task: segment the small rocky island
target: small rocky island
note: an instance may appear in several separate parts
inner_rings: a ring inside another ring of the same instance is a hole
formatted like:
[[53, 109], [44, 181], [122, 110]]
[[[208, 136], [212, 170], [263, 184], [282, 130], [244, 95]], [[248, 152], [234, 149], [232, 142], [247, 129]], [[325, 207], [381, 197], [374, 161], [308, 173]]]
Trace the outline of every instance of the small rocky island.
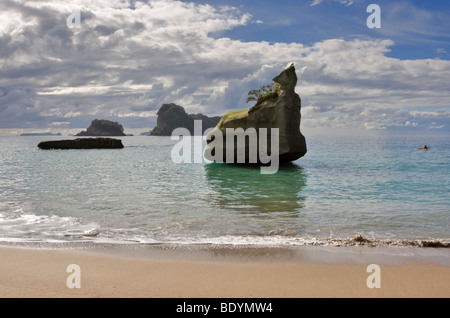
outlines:
[[121, 140], [109, 138], [80, 138], [72, 140], [58, 140], [44, 141], [38, 144], [38, 148], [45, 150], [54, 150], [58, 149], [62, 150], [75, 149], [120, 149], [124, 148]]
[[102, 120], [94, 119], [88, 129], [77, 134], [76, 136], [91, 136], [95, 137], [102, 136], [126, 136], [123, 126], [117, 122], [113, 122], [108, 120]]
[[18, 136], [62, 136], [62, 134], [60, 133], [55, 133], [48, 132], [44, 133], [23, 133]]
[[194, 133], [194, 120], [202, 120], [202, 133], [210, 128], [214, 128], [218, 123], [222, 117], [209, 117], [205, 115], [201, 114], [187, 114], [184, 108], [175, 104], [171, 103], [172, 104], [165, 104], [158, 110], [157, 126], [151, 131], [150, 136], [171, 136], [173, 131], [178, 128], [184, 128], [188, 129], [192, 136]]
[[[234, 130], [241, 128], [245, 130], [253, 127], [258, 133], [257, 138], [259, 139], [259, 132], [261, 128], [266, 128], [269, 133], [268, 139], [270, 140], [270, 133], [272, 128], [279, 128], [279, 162], [287, 162], [294, 161], [305, 155], [307, 151], [305, 138], [300, 131], [301, 113], [301, 100], [295, 89], [298, 80], [294, 66], [293, 64], [272, 80], [274, 84], [263, 87], [263, 89], [249, 92], [258, 92], [257, 97], [248, 99], [256, 99], [257, 103], [253, 108], [229, 112], [224, 115], [217, 126], [208, 136], [208, 145], [206, 149], [205, 154], [214, 152], [212, 144], [214, 134], [217, 129], [220, 130], [222, 135], [227, 139], [226, 129], [229, 128]], [[227, 149], [226, 148], [226, 142], [223, 142], [223, 162], [226, 162]], [[235, 155], [238, 153], [238, 144], [234, 142], [234, 149], [230, 149], [231, 153]], [[244, 149], [247, 161], [249, 157], [249, 151], [248, 146]], [[208, 159], [214, 161], [215, 158], [207, 158]]]

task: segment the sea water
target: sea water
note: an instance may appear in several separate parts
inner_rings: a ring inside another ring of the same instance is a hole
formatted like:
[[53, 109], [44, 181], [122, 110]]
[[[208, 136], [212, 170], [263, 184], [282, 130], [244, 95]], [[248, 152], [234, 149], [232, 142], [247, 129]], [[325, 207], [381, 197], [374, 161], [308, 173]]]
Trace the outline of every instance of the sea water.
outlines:
[[[277, 246], [315, 244], [337, 244], [335, 239], [351, 238], [357, 235], [378, 240], [429, 240], [450, 241], [450, 139], [446, 136], [426, 136], [369, 134], [362, 136], [307, 136], [308, 153], [303, 158], [284, 166], [275, 175], [262, 175], [258, 167], [221, 164], [193, 163], [175, 164], [170, 155], [175, 142], [168, 137], [123, 137], [124, 150], [39, 150], [36, 145], [44, 138], [61, 139], [65, 137], [0, 137], [0, 241], [28, 243], [77, 242], [152, 244], [212, 244]], [[427, 152], [420, 149], [425, 144], [430, 147]]]

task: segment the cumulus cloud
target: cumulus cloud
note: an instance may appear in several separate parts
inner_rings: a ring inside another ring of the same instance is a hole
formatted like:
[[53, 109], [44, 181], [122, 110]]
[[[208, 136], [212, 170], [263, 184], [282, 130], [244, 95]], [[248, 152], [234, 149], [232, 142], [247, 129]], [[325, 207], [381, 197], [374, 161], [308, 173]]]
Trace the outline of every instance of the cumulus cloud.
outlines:
[[[151, 127], [155, 122], [155, 113], [163, 103], [174, 102], [183, 106], [190, 112], [201, 112], [218, 116], [228, 110], [246, 107], [245, 101], [249, 90], [269, 83], [287, 63], [295, 62], [300, 80], [297, 89], [302, 98], [305, 125], [311, 127], [352, 125], [361, 128], [381, 128], [401, 125], [410, 127], [427, 123], [439, 128], [448, 117], [448, 112], [415, 114], [403, 109], [407, 107], [440, 105], [449, 100], [450, 62], [442, 60], [399, 60], [385, 56], [394, 43], [390, 40], [351, 40], [331, 39], [308, 45], [297, 43], [246, 42], [220, 36], [224, 31], [258, 22], [248, 13], [243, 13], [237, 8], [224, 6], [218, 7], [171, 0], [156, 0], [147, 2], [97, 0], [45, 1], [5, 0], [0, 3], [0, 127], [59, 127], [53, 123], [67, 123], [72, 127], [84, 127], [94, 118], [107, 118], [118, 120], [127, 127]], [[81, 10], [81, 28], [68, 29], [66, 19], [75, 10]], [[342, 1], [348, 5], [353, 1]]]

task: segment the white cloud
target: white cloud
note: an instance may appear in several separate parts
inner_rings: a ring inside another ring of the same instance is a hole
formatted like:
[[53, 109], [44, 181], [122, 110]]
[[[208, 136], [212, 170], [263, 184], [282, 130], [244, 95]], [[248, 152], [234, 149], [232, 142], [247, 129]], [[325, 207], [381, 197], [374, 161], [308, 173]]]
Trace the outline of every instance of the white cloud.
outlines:
[[[355, 0], [332, 0], [333, 2], [337, 2], [341, 4], [343, 4], [347, 6], [353, 5], [355, 2]], [[325, 1], [323, 0], [313, 0], [310, 6], [315, 6], [320, 4]]]
[[426, 45], [448, 45], [448, 32], [449, 24], [448, 13], [443, 10], [438, 9], [431, 11], [416, 5], [409, 1], [388, 1], [381, 6], [382, 14], [382, 28], [378, 30], [381, 35], [392, 38], [396, 38], [398, 42], [425, 46]]
[[[312, 126], [375, 128], [409, 126], [435, 122], [438, 128], [448, 117], [448, 113], [411, 114], [404, 107], [444, 105], [449, 99], [450, 62], [439, 60], [417, 60], [403, 61], [385, 56], [394, 43], [390, 40], [352, 40], [331, 39], [306, 46], [298, 43], [245, 42], [217, 36], [220, 32], [259, 21], [252, 21], [251, 15], [230, 7], [216, 7], [171, 0], [155, 0], [148, 3], [136, 2], [134, 7], [127, 1], [86, 0], [70, 1], [20, 1], [4, 0], [0, 5], [1, 18], [6, 20], [0, 29], [0, 127], [43, 126], [70, 118], [70, 125], [82, 127], [95, 117], [111, 117], [126, 120], [125, 125], [153, 125], [155, 111], [164, 103], [175, 102], [185, 107], [188, 111], [219, 115], [227, 110], [248, 107], [245, 103], [247, 92], [268, 83], [287, 63], [295, 62], [299, 77], [298, 91], [303, 101], [303, 125]], [[82, 8], [81, 29], [67, 29], [66, 18], [76, 8]]]
[[70, 122], [53, 122], [48, 125], [50, 126], [66, 126], [70, 124]]
[[323, 0], [313, 0], [313, 1], [310, 5], [310, 6], [314, 6], [319, 4], [323, 2]]

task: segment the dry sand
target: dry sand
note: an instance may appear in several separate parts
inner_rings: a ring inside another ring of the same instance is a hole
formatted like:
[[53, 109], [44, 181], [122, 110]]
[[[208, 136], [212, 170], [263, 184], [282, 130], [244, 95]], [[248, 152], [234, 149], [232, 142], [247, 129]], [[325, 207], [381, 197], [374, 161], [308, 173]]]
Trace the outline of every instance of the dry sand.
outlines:
[[[321, 297], [450, 297], [450, 269], [447, 252], [430, 256], [418, 257], [416, 252], [413, 257], [396, 255], [412, 253], [409, 249], [396, 250], [320, 248], [291, 250], [287, 249], [164, 249], [158, 248], [134, 249], [43, 249], [15, 247], [0, 247], [0, 297], [94, 297], [207, 298], [288, 298]], [[366, 271], [369, 264], [380, 264], [381, 289], [369, 289], [366, 282], [370, 274]], [[69, 264], [79, 264], [81, 288], [67, 288], [67, 280], [71, 273], [66, 272]]]

